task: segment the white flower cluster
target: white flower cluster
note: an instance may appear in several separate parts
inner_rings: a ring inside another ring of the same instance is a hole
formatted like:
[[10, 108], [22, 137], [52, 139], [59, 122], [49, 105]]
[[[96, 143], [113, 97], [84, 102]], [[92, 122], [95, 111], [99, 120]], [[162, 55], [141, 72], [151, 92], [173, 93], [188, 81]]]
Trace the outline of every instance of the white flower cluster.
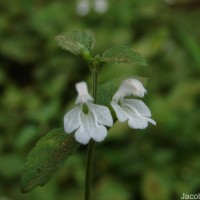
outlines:
[[[89, 14], [91, 8], [91, 4], [89, 0], [78, 0], [77, 2], [76, 9], [76, 13], [80, 16], [87, 16], [85, 15]], [[108, 9], [109, 6], [107, 0], [94, 0], [93, 4], [93, 8], [96, 13], [101, 14], [105, 13]]]
[[[76, 84], [76, 88], [78, 95], [76, 102], [77, 106], [69, 112], [64, 116], [64, 128], [65, 132], [69, 134], [75, 131], [75, 140], [82, 144], [87, 144], [91, 138], [96, 141], [99, 142], [103, 141], [107, 135], [107, 131], [106, 127], [111, 127], [113, 124], [113, 120], [110, 111], [107, 107], [100, 105], [94, 104], [91, 96], [88, 92], [87, 84], [85, 82], [81, 82]], [[123, 81], [121, 85], [117, 91], [114, 95], [112, 99], [111, 105], [114, 110], [119, 121], [123, 122], [128, 120], [128, 124], [131, 128], [136, 129], [143, 129], [147, 127], [149, 122], [156, 126], [156, 122], [151, 118], [151, 112], [147, 106], [140, 100], [136, 99], [124, 98], [124, 97], [132, 95], [139, 97], [144, 97], [146, 91], [141, 82], [135, 79], [128, 79]]]

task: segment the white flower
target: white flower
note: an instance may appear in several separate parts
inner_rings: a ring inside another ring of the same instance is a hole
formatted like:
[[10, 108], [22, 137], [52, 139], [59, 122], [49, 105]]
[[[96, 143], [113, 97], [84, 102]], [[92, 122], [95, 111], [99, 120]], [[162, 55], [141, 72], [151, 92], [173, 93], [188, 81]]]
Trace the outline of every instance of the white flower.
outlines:
[[87, 85], [85, 82], [81, 82], [76, 84], [76, 89], [78, 93], [78, 96], [76, 100], [77, 107], [65, 114], [64, 119], [64, 128], [65, 132], [69, 134], [75, 131], [76, 129], [75, 136], [75, 140], [82, 144], [87, 144], [90, 140], [91, 138], [96, 141], [99, 142], [103, 141], [104, 139], [107, 135], [107, 130], [105, 126], [111, 127], [113, 123], [113, 120], [109, 110], [107, 107], [99, 105], [92, 103], [93, 99], [88, 92]]
[[140, 100], [136, 99], [126, 99], [123, 97], [133, 95], [135, 96], [142, 97], [146, 94], [146, 90], [143, 86], [142, 83], [135, 79], [128, 79], [124, 81], [123, 81], [121, 85], [117, 91], [114, 95], [112, 99], [111, 105], [112, 107], [115, 111], [117, 117], [120, 122], [124, 122], [124, 121], [128, 120], [128, 124], [131, 128], [138, 129], [143, 129], [147, 127], [148, 126], [148, 122], [153, 123], [151, 124], [156, 125], [156, 122], [152, 119], [151, 118], [151, 112], [147, 106]]
[[89, 13], [90, 9], [89, 1], [87, 0], [78, 0], [76, 7], [76, 13], [80, 16], [85, 16]]
[[101, 14], [105, 13], [108, 9], [108, 5], [109, 7], [107, 0], [95, 0], [94, 3], [94, 9], [97, 13]]

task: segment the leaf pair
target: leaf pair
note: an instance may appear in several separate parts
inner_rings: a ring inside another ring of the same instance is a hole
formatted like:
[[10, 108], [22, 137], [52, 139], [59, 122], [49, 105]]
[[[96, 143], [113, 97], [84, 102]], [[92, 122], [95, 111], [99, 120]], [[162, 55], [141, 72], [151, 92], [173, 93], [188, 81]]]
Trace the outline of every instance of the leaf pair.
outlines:
[[[79, 55], [83, 57], [86, 61], [90, 61], [92, 59], [92, 51], [94, 44], [94, 35], [88, 32], [79, 32], [76, 31], [64, 34], [63, 34], [56, 36], [56, 40], [58, 44], [61, 48], [70, 52], [76, 55]], [[115, 46], [105, 51], [102, 56], [97, 56], [93, 59], [96, 59], [101, 62], [104, 63], [114, 63], [119, 64], [117, 63], [137, 64], [146, 66], [147, 64], [144, 58], [142, 58], [140, 54], [129, 47], [125, 46]]]

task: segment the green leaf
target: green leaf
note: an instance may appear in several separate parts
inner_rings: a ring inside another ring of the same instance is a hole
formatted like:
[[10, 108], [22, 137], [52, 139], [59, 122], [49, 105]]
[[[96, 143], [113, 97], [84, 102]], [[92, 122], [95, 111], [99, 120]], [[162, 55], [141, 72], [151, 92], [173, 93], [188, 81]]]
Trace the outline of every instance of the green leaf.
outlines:
[[57, 171], [67, 158], [75, 152], [79, 145], [75, 140], [73, 135], [69, 135], [64, 132], [63, 127], [58, 129], [53, 129], [46, 135], [41, 139], [39, 141], [36, 145], [36, 147], [32, 150], [28, 156], [27, 161], [24, 167], [21, 180], [21, 190], [23, 193], [28, 192], [32, 190], [37, 186], [42, 186], [47, 183], [53, 174]]
[[91, 51], [93, 47], [94, 43], [94, 35], [88, 32], [82, 32], [75, 31], [71, 32], [62, 34], [59, 35], [55, 38], [58, 44], [61, 48], [70, 52], [76, 55], [89, 54], [90, 54]]
[[117, 64], [119, 63], [136, 64], [144, 65], [146, 66], [147, 64], [144, 58], [143, 59], [139, 53], [134, 51], [130, 48], [126, 46], [115, 46], [105, 51], [100, 59], [100, 61], [107, 63], [113, 63]]
[[186, 49], [191, 55], [196, 63], [196, 65], [194, 65], [200, 69], [200, 59], [199, 55], [200, 51], [200, 47], [198, 42], [195, 37], [190, 35], [183, 31], [179, 31], [180, 38], [182, 41], [182, 42]]
[[118, 79], [114, 79], [109, 81], [105, 83], [100, 85], [98, 90], [97, 99], [97, 103], [101, 105], [103, 105], [107, 107], [109, 107], [112, 100], [112, 98], [115, 93], [123, 80], [124, 79], [120, 78]]

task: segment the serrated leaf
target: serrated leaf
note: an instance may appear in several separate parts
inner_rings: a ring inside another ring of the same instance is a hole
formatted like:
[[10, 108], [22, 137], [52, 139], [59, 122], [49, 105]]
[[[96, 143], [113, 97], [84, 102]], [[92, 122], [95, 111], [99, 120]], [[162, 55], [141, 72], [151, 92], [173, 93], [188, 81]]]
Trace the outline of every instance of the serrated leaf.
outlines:
[[58, 44], [61, 48], [70, 52], [76, 55], [81, 55], [81, 53], [82, 49], [86, 48], [90, 53], [92, 49], [94, 44], [94, 35], [88, 32], [82, 32], [75, 31], [71, 32], [62, 34], [59, 35], [55, 38]]
[[142, 58], [140, 54], [132, 49], [126, 46], [115, 46], [105, 51], [100, 59], [100, 61], [107, 63], [113, 63], [117, 64], [119, 63], [136, 64], [144, 65], [146, 66], [147, 64], [144, 58]]
[[21, 190], [23, 193], [28, 192], [32, 190], [37, 186], [42, 186], [47, 183], [53, 174], [57, 171], [67, 158], [75, 152], [79, 145], [75, 140], [74, 135], [69, 135], [64, 132], [63, 127], [58, 129], [52, 129], [49, 133], [39, 140], [35, 147], [28, 156], [27, 161], [24, 167], [21, 180]]

